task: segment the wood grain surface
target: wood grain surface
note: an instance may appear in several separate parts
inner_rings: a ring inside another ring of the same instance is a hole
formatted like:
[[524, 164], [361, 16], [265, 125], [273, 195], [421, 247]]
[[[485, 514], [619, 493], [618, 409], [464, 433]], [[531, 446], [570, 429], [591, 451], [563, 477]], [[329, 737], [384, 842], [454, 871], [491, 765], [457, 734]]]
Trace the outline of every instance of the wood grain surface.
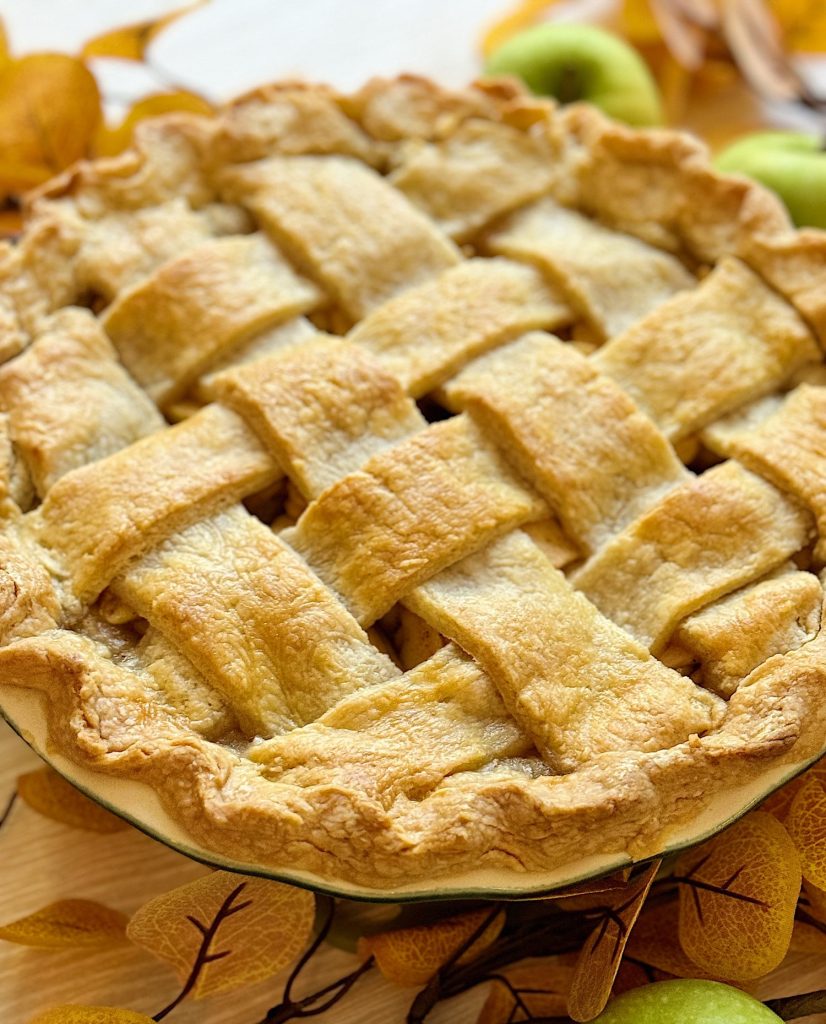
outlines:
[[[60, 898], [94, 899], [129, 915], [149, 898], [204, 875], [208, 870], [131, 828], [108, 836], [72, 829], [42, 817], [18, 800], [0, 833], [0, 923], [9, 922]], [[115, 1005], [153, 1014], [170, 1001], [180, 988], [172, 972], [142, 950], [125, 943], [103, 950], [42, 950], [0, 942], [0, 1023], [27, 1024], [39, 1011], [63, 1003]], [[200, 1002], [185, 1002], [167, 1018], [170, 1024], [258, 1024], [267, 1008], [279, 1000], [283, 974], [228, 995]], [[344, 1001], [316, 1020], [341, 1024], [402, 1024], [414, 991], [395, 988], [373, 973], [362, 979]], [[826, 986], [826, 956], [793, 957], [754, 991], [761, 996], [791, 994]], [[0, 806], [14, 791], [16, 777], [42, 763], [5, 724], [0, 723]], [[305, 980], [308, 992], [349, 971], [357, 962], [353, 956], [325, 946], [308, 971]], [[481, 990], [439, 1006], [430, 1019], [435, 1024], [474, 1024], [485, 995]], [[807, 1018], [807, 1024], [826, 1024], [826, 1015]]]

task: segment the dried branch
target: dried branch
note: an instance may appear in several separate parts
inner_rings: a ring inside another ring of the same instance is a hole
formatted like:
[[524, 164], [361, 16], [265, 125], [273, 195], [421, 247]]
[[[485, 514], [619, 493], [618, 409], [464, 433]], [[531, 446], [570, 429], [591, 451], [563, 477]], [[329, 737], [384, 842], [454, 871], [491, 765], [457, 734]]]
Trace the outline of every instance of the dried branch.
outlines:
[[203, 937], [191, 970], [180, 992], [167, 1006], [153, 1016], [153, 1020], [159, 1022], [169, 1015], [192, 991], [204, 967], [208, 964], [231, 955], [231, 950], [211, 952], [210, 947], [222, 922], [234, 914], [248, 907], [251, 901], [235, 904], [236, 899], [246, 886], [247, 882], [242, 882], [230, 892], [214, 915], [211, 923], [207, 926], [189, 914], [187, 918]]

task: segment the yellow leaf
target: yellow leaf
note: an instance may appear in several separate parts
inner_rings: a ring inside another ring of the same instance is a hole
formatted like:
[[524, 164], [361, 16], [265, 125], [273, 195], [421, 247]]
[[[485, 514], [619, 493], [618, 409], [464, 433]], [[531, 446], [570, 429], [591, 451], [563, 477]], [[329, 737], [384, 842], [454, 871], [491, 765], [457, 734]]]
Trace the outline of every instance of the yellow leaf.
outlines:
[[568, 1015], [576, 1021], [589, 1021], [600, 1014], [609, 999], [627, 942], [662, 861], [656, 859], [639, 876], [631, 881], [621, 897], [615, 897], [599, 923], [586, 941], [577, 960], [568, 1001]]
[[808, 881], [804, 880], [803, 891], [801, 895], [801, 904], [804, 909], [820, 921], [826, 923], [826, 891], [819, 888]]
[[4, 24], [0, 18], [0, 72], [2, 72], [7, 64], [12, 60], [8, 43], [8, 39]]
[[826, 953], [826, 931], [822, 930], [816, 926], [800, 920], [795, 919], [790, 946], [790, 951], [804, 953]]
[[[387, 980], [402, 986], [416, 986], [425, 984], [438, 970], [483, 924], [490, 914], [489, 910], [483, 909], [430, 924], [389, 931], [363, 938], [359, 941], [358, 950], [363, 957], [373, 956], [379, 970]], [[469, 962], [477, 956], [499, 936], [506, 915], [499, 913], [458, 960], [459, 964]]]
[[826, 758], [819, 761], [769, 796], [761, 805], [761, 810], [770, 812], [782, 822], [785, 821], [794, 799], [797, 794], [809, 780], [815, 778], [826, 784]]
[[619, 14], [618, 27], [622, 33], [627, 39], [635, 44], [649, 44], [658, 42], [661, 38], [661, 32], [657, 20], [652, 12], [649, 0], [623, 0]]
[[93, 145], [95, 156], [113, 156], [128, 148], [131, 143], [135, 126], [144, 119], [171, 112], [186, 111], [210, 117], [214, 112], [213, 107], [201, 96], [183, 90], [181, 91], [157, 94], [139, 100], [133, 105], [121, 124], [114, 129], [102, 124], [96, 134]]
[[[617, 996], [627, 991], [647, 985], [658, 976], [658, 972], [652, 970], [648, 967], [625, 958], [621, 963], [612, 989], [612, 995]], [[663, 978], [667, 976], [663, 972], [659, 972]]]
[[128, 1010], [102, 1006], [64, 1005], [47, 1010], [29, 1022], [29, 1024], [152, 1024], [153, 1019], [143, 1014]]
[[81, 52], [82, 57], [107, 57], [139, 61], [143, 60], [148, 46], [161, 31], [174, 21], [198, 7], [202, 6], [207, 0], [198, 0], [198, 2], [188, 4], [161, 17], [124, 25], [94, 37], [85, 44]]
[[13, 194], [43, 182], [85, 155], [100, 118], [100, 99], [95, 79], [82, 62], [64, 54], [49, 53], [31, 55], [9, 62], [0, 73], [0, 195]]
[[814, 777], [807, 780], [795, 795], [785, 823], [792, 840], [800, 855], [803, 875], [807, 881], [820, 889], [826, 889], [826, 788], [819, 778]]
[[0, 209], [0, 238], [15, 238], [21, 233], [23, 226], [23, 219], [22, 212], [18, 209], [9, 208], [7, 209]]
[[758, 811], [747, 816], [713, 839], [681, 857], [676, 868], [676, 876], [686, 880], [680, 886], [679, 938], [684, 951], [702, 969], [736, 981], [756, 979], [774, 969], [783, 959], [789, 947], [801, 882], [800, 858], [787, 831], [771, 814]]
[[129, 923], [127, 933], [130, 939], [171, 965], [184, 981], [197, 963], [203, 965], [193, 989], [193, 998], [201, 998], [228, 991], [270, 976], [294, 960], [304, 948], [313, 926], [315, 902], [312, 893], [280, 883], [217, 871], [150, 901], [138, 910]]
[[[561, 963], [554, 957], [506, 968], [501, 973], [513, 988], [518, 991], [521, 999], [535, 1017], [562, 1017], [566, 1014], [567, 994], [570, 987], [573, 970], [571, 966]], [[477, 1024], [507, 1024], [512, 1020], [525, 1019], [514, 1015], [516, 1000], [510, 988], [500, 981], [494, 981], [478, 1018]]]
[[817, 53], [826, 52], [826, 7], [823, 3], [811, 0], [770, 0], [769, 5], [782, 29], [785, 43], [790, 50]]
[[521, 0], [510, 11], [491, 25], [484, 34], [481, 45], [483, 55], [487, 57], [512, 36], [518, 32], [531, 26], [540, 21], [545, 13], [557, 4], [560, 0]]
[[640, 917], [626, 946], [626, 952], [633, 958], [675, 977], [711, 980], [723, 980], [717, 975], [702, 970], [687, 956], [680, 945], [678, 937], [679, 907], [675, 900], [646, 910]]
[[96, 902], [83, 899], [66, 899], [52, 903], [27, 916], [0, 927], [0, 939], [22, 945], [50, 948], [105, 946], [124, 939], [127, 919], [125, 915]]
[[55, 821], [77, 828], [100, 833], [112, 833], [128, 828], [128, 824], [89, 799], [51, 768], [45, 766], [19, 777], [17, 784], [18, 792], [23, 801], [40, 814]]

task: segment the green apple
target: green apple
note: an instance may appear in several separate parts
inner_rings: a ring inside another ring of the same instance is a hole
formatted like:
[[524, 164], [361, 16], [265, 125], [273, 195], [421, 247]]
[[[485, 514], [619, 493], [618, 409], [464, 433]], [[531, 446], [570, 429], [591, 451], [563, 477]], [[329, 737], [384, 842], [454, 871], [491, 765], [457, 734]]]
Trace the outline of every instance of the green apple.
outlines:
[[611, 33], [590, 25], [570, 23], [547, 23], [518, 34], [507, 41], [489, 57], [485, 70], [487, 75], [512, 74], [521, 78], [535, 94], [554, 96], [559, 102], [589, 101], [610, 116], [634, 126], [650, 126], [662, 123], [662, 109], [657, 86], [645, 62], [633, 48]]
[[782, 1019], [763, 1004], [739, 990], [717, 982], [678, 979], [651, 984], [625, 992], [612, 1001], [605, 1010], [592, 1024], [778, 1024]]
[[826, 151], [823, 146], [823, 140], [811, 135], [786, 131], [774, 131], [752, 134], [739, 139], [717, 156], [715, 163], [719, 171], [740, 173], [753, 178], [775, 191], [784, 202], [795, 224], [826, 228]]

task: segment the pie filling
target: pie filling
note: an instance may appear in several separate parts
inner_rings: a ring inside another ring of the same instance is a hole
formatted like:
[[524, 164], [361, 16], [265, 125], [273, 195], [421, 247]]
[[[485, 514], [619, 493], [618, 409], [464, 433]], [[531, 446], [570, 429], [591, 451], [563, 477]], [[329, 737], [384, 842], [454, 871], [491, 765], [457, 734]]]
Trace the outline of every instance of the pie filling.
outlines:
[[405, 76], [343, 97], [323, 87], [276, 85], [241, 98], [212, 120], [182, 114], [143, 123], [134, 153], [78, 166], [33, 196], [24, 237], [0, 262], [0, 490], [0, 679], [45, 693], [51, 740], [76, 761], [148, 783], [199, 841], [220, 854], [377, 887], [432, 880], [480, 867], [542, 872], [591, 853], [653, 854], [718, 791], [814, 755], [826, 745], [826, 656], [821, 571], [826, 555], [826, 233], [793, 230], [778, 202], [755, 184], [714, 174], [699, 143], [671, 132], [634, 133], [581, 106], [559, 111], [503, 80], [452, 93]]

